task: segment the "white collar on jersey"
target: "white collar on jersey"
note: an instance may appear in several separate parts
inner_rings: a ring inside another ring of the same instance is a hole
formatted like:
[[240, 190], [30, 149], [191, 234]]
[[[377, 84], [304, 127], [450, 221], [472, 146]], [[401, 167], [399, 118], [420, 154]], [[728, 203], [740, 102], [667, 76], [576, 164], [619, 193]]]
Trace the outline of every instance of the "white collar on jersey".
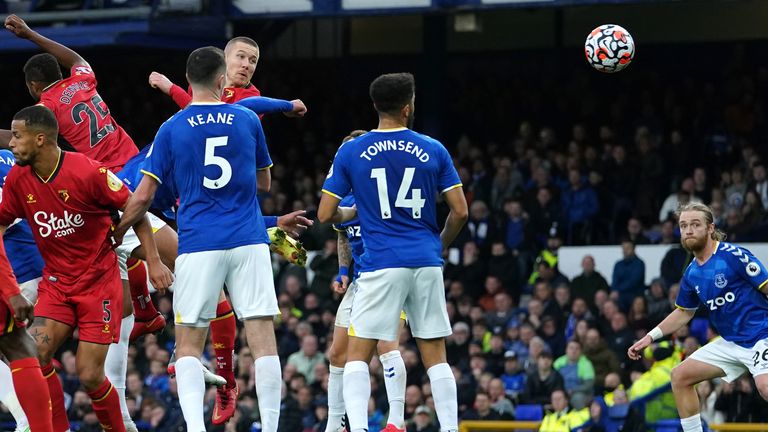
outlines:
[[397, 132], [409, 129], [405, 127], [399, 127], [397, 128], [377, 129], [373, 129], [369, 132]]
[[226, 103], [224, 102], [218, 101], [220, 102], [195, 102], [188, 104], [191, 105], [223, 105]]

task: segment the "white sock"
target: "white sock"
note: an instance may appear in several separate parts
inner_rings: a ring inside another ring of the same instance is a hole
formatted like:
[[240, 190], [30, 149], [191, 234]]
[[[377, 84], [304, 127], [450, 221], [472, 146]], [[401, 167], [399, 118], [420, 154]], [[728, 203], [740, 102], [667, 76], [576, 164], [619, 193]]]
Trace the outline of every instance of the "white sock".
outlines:
[[110, 344], [105, 361], [105, 374], [112, 384], [118, 395], [120, 403], [122, 418], [127, 421], [131, 419], [127, 406], [125, 397], [127, 366], [127, 362], [129, 339], [135, 321], [133, 313], [129, 316], [122, 318], [120, 335], [118, 344]]
[[682, 418], [680, 421], [684, 432], [700, 432], [704, 429], [702, 427], [700, 414], [694, 414], [696, 415], [685, 418]]
[[454, 375], [450, 367], [447, 363], [441, 363], [431, 367], [427, 372], [430, 380], [432, 393], [434, 401], [436, 414], [442, 431], [452, 431], [458, 429], [458, 416], [457, 393], [457, 388]]
[[334, 432], [342, 426], [342, 421], [345, 411], [343, 392], [343, 380], [344, 368], [331, 365], [329, 367], [328, 396], [328, 419], [325, 432]]
[[261, 357], [255, 360], [255, 386], [261, 419], [262, 429], [263, 432], [276, 432], [278, 428], [281, 402], [282, 378], [280, 360], [277, 355], [270, 355]]
[[203, 403], [205, 391], [205, 386], [204, 382], [201, 362], [197, 358], [189, 356], [177, 358], [176, 365], [176, 375], [178, 396], [183, 415], [189, 432], [205, 432]]
[[16, 422], [18, 427], [22, 428], [28, 426], [28, 420], [23, 410], [15, 393], [11, 371], [8, 365], [0, 359], [0, 401], [9, 410]]
[[406, 386], [406, 371], [404, 363], [399, 350], [394, 350], [380, 356], [379, 358], [382, 364], [384, 373], [384, 381], [389, 403], [389, 413], [387, 423], [395, 426], [401, 429], [405, 428], [404, 411], [404, 402]]
[[368, 426], [368, 402], [371, 394], [369, 366], [366, 362], [360, 361], [352, 361], [346, 363], [343, 375], [343, 397], [349, 422], [347, 429], [351, 431], [367, 430]]

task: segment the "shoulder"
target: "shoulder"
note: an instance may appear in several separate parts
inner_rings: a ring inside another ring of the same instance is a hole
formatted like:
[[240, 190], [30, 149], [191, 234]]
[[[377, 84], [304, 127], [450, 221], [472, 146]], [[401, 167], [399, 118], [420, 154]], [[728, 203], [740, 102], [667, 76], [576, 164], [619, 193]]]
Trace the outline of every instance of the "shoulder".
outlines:
[[731, 263], [739, 261], [745, 264], [749, 262], [749, 257], [747, 256], [752, 254], [746, 249], [731, 243], [721, 242], [717, 248], [716, 255], [718, 259]]

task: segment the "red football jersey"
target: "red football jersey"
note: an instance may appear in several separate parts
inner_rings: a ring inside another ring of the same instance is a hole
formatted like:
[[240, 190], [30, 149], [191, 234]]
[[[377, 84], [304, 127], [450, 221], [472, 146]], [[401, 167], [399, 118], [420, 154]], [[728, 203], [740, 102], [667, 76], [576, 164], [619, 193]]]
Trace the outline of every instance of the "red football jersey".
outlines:
[[87, 66], [79, 65], [73, 67], [69, 77], [55, 83], [42, 93], [40, 103], [54, 112], [59, 125], [59, 132], [72, 146], [76, 151], [84, 154], [90, 158], [100, 162], [113, 171], [119, 170], [132, 157], [137, 154], [138, 150], [133, 140], [112, 117], [108, 108], [97, 92], [97, 82], [93, 71]]
[[105, 277], [111, 272], [120, 279], [116, 255], [107, 236], [113, 225], [112, 215], [128, 201], [130, 193], [118, 177], [100, 164], [81, 154], [62, 151], [56, 169], [48, 179], [42, 179], [33, 171], [32, 167], [15, 165], [7, 176], [0, 208], [0, 224], [8, 226], [17, 218], [25, 218], [28, 222], [44, 261], [43, 278], [64, 292], [76, 292], [91, 288], [93, 282]]
[[[234, 103], [247, 97], [260, 96], [260, 90], [250, 83], [245, 87], [240, 88], [236, 87], [226, 87], [223, 92], [221, 100], [226, 103]], [[190, 85], [185, 93], [181, 87], [174, 84], [171, 88], [170, 95], [180, 108], [185, 108], [192, 101], [192, 89]]]

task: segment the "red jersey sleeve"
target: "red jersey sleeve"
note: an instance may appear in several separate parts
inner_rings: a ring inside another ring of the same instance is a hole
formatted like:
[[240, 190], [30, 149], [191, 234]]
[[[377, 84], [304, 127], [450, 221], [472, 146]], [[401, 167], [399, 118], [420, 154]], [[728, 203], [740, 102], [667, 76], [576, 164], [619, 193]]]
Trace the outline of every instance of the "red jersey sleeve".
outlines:
[[182, 109], [187, 107], [193, 98], [185, 91], [179, 86], [175, 84], [173, 84], [170, 90], [170, 96], [177, 105]]
[[5, 181], [4, 187], [0, 191], [1, 196], [0, 197], [0, 225], [5, 226], [10, 226], [16, 219], [24, 216], [23, 212], [15, 192], [18, 188], [14, 186], [16, 177], [14, 172], [19, 168], [15, 167], [11, 169]]
[[20, 290], [5, 251], [4, 244], [0, 236], [0, 294], [7, 299], [20, 294]]
[[99, 204], [112, 209], [122, 209], [130, 196], [130, 191], [117, 176], [108, 169], [99, 165], [95, 162], [89, 161], [93, 168], [93, 172], [89, 179], [95, 197]]

